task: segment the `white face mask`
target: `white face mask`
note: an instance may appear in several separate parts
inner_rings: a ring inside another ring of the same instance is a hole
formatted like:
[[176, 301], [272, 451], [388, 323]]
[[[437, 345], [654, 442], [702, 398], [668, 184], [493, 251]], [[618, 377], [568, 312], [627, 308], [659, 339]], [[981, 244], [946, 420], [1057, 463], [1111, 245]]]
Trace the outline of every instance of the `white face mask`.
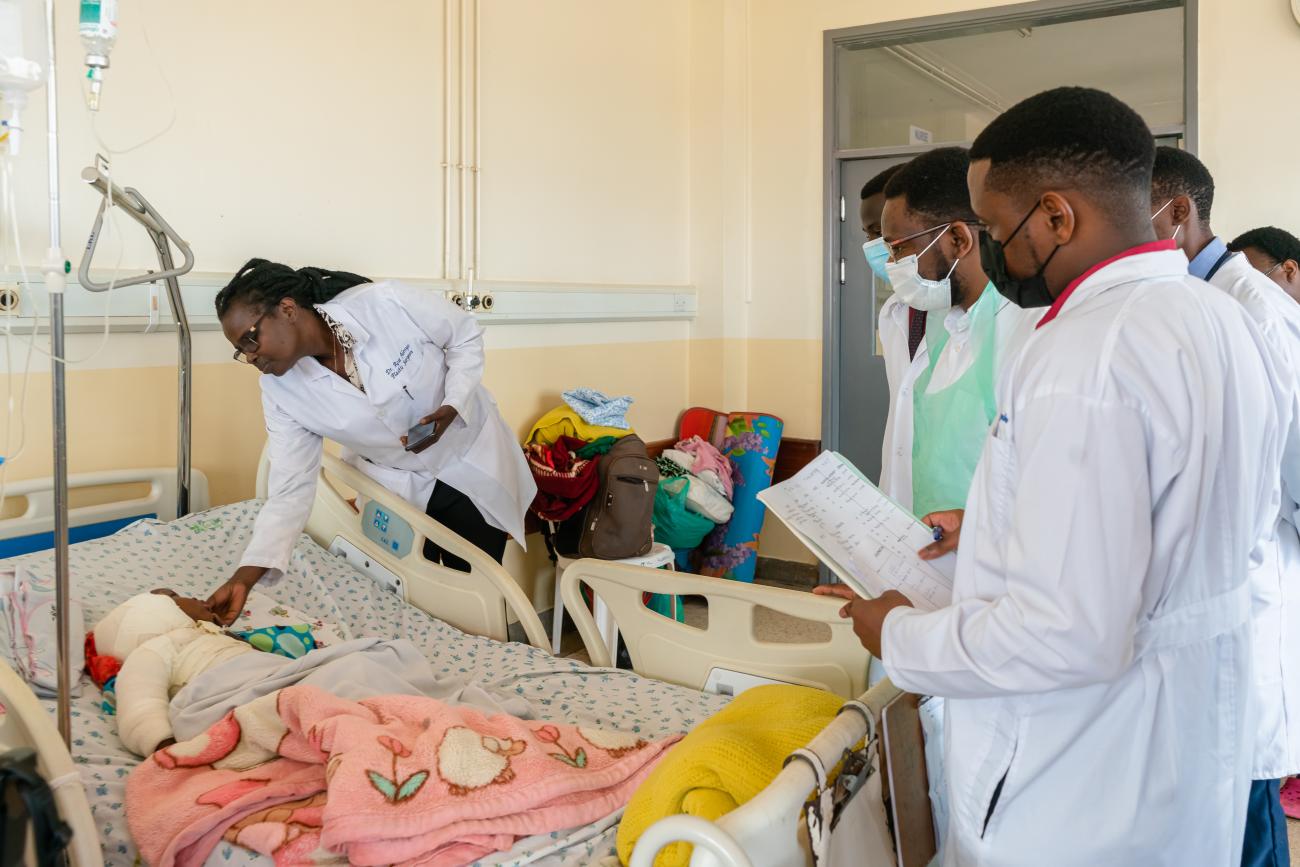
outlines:
[[[1171, 205], [1173, 200], [1171, 199], [1162, 206], [1152, 215], [1151, 220], [1152, 222]], [[1170, 239], [1176, 242], [1180, 229], [1181, 231], [1182, 224], [1176, 225], [1176, 227]]]
[[891, 286], [901, 301], [910, 307], [927, 312], [949, 308], [952, 304], [951, 276], [959, 260], [954, 261], [947, 274], [940, 280], [930, 280], [919, 275], [919, 257], [925, 254], [942, 237], [951, 224], [948, 225], [918, 254], [912, 254], [897, 262], [886, 262], [885, 266]]

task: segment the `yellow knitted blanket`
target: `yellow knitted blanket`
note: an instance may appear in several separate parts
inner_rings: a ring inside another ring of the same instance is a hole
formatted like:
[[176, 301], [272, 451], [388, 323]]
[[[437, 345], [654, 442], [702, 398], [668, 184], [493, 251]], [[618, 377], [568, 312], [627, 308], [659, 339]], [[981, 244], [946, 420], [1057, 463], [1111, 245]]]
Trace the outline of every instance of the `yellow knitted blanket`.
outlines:
[[[748, 689], [717, 714], [701, 723], [666, 755], [636, 791], [623, 816], [617, 836], [617, 850], [622, 863], [627, 864], [638, 839], [655, 821], [680, 812], [713, 821], [757, 795], [780, 771], [784, 760], [792, 751], [805, 745], [832, 720], [844, 700], [825, 691], [799, 686], [771, 685]], [[679, 842], [663, 849], [654, 862], [657, 867], [687, 867], [693, 847]]]
[[566, 405], [561, 405], [542, 416], [529, 433], [526, 443], [541, 443], [547, 445], [553, 444], [563, 436], [568, 436], [590, 442], [608, 436], [621, 438], [634, 432], [630, 429], [621, 429], [588, 424], [574, 411]]

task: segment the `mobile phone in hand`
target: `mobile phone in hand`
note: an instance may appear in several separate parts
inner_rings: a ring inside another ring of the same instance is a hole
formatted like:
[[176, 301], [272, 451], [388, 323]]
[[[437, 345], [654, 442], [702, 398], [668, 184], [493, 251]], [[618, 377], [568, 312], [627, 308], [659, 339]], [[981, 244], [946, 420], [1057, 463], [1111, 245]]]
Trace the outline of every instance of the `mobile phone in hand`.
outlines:
[[408, 453], [414, 451], [432, 442], [437, 433], [437, 422], [432, 420], [425, 424], [417, 424], [408, 431], [405, 449]]

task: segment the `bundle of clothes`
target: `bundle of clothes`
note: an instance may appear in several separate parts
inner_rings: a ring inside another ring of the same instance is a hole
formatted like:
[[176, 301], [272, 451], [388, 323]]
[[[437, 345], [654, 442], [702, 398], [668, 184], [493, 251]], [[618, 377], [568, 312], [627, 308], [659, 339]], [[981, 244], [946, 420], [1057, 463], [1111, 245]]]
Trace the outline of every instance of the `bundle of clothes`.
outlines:
[[589, 388], [564, 392], [565, 404], [547, 413], [535, 424], [523, 448], [538, 489], [530, 509], [545, 523], [544, 536], [553, 559], [584, 557], [621, 560], [644, 556], [653, 546], [653, 508], [660, 475], [641, 440], [626, 422], [626, 410], [633, 400], [629, 397], [610, 398]]
[[699, 546], [715, 527], [730, 521], [734, 510], [733, 504], [734, 488], [732, 462], [715, 447], [696, 435], [677, 442], [674, 448], [665, 450], [656, 460], [662, 479], [656, 498], [654, 515], [657, 538], [675, 549], [693, 549]]
[[595, 822], [620, 810], [677, 737], [651, 742], [636, 734], [535, 720], [533, 706], [515, 694], [435, 675], [427, 659], [408, 640], [350, 639], [338, 626], [311, 620], [256, 593], [232, 629], [221, 630], [205, 603], [166, 590], [135, 596], [112, 611], [90, 633], [95, 668], [116, 678], [119, 737], [128, 748], [150, 758], [133, 770], [127, 785], [127, 820], [144, 860], [151, 865], [201, 865], [222, 839], [270, 856], [278, 863], [463, 864], [509, 849], [521, 839]]

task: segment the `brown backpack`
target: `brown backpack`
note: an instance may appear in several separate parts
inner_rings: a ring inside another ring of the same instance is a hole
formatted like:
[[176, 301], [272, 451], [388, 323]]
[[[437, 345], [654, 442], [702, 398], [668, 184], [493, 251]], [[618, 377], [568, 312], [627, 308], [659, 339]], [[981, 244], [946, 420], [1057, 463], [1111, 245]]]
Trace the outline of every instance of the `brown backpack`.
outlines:
[[658, 467], [648, 456], [645, 444], [636, 434], [629, 434], [619, 440], [598, 463], [599, 485], [595, 495], [586, 508], [578, 550], [580, 556], [600, 559], [615, 560], [641, 556], [649, 552], [652, 546], [652, 528], [653, 506], [659, 479]]

